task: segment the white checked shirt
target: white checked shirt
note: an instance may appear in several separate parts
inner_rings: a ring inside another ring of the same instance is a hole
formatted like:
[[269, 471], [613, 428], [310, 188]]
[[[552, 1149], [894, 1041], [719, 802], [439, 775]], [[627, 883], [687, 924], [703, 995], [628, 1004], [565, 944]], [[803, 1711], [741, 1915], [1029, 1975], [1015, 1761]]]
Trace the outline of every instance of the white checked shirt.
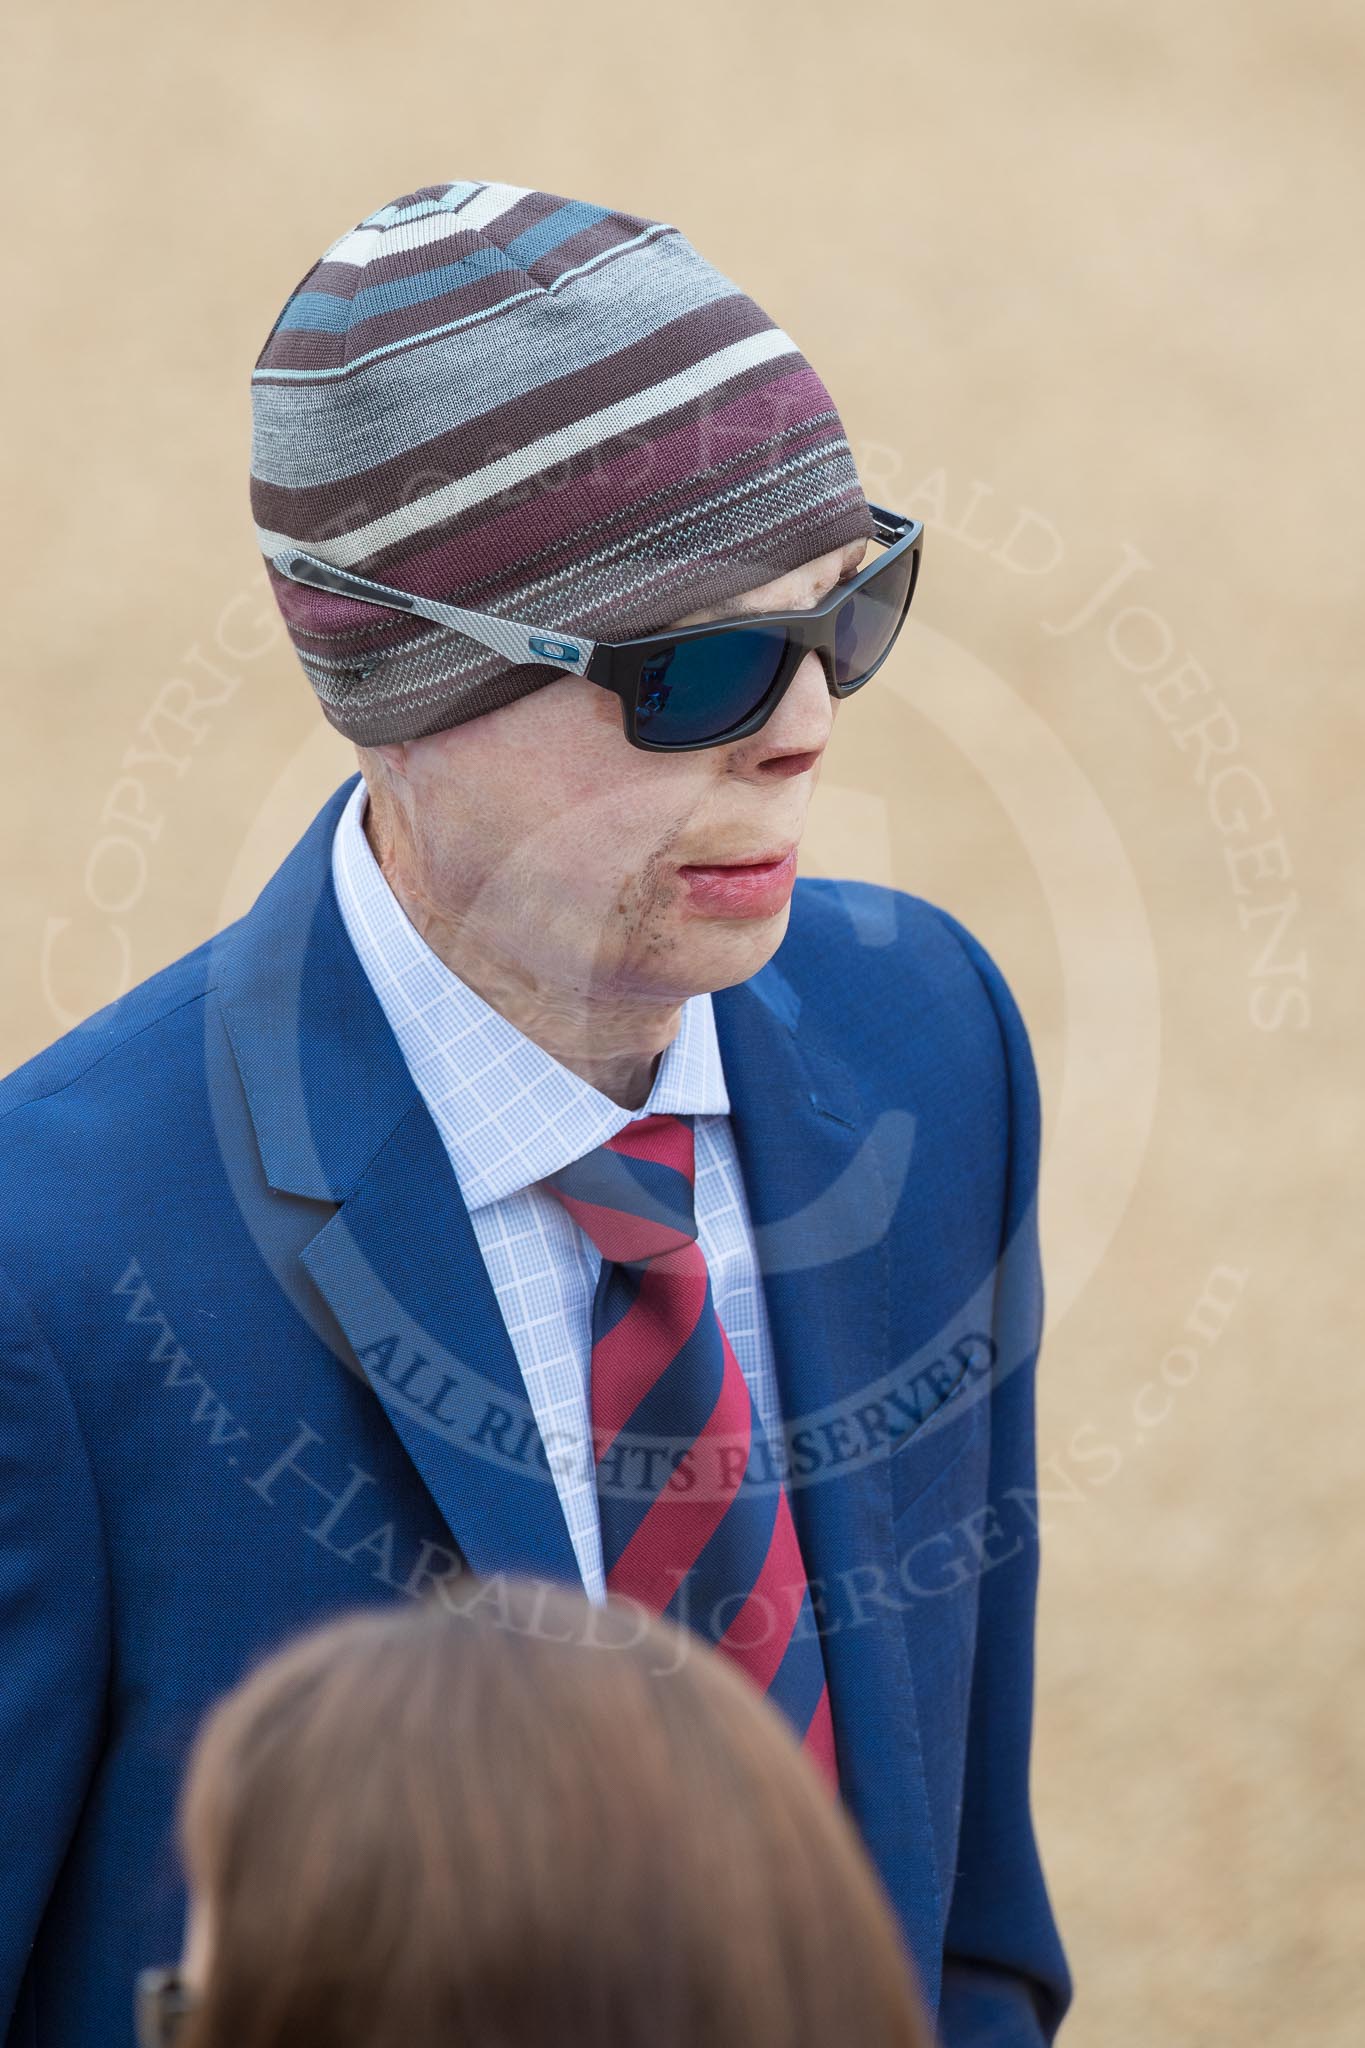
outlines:
[[367, 787], [361, 779], [341, 813], [332, 846], [332, 875], [344, 925], [447, 1150], [511, 1340], [547, 1454], [588, 1596], [601, 1602], [605, 1588], [590, 1433], [591, 1308], [602, 1256], [554, 1195], [531, 1185], [604, 1143], [638, 1117], [663, 1112], [693, 1116], [696, 1142], [696, 1220], [716, 1306], [771, 1444], [781, 1439], [780, 1406], [765, 1304], [735, 1147], [710, 995], [701, 993], [683, 1003], [679, 1030], [663, 1052], [649, 1097], [640, 1110], [629, 1113], [530, 1040], [446, 966], [413, 927], [385, 880], [362, 829]]

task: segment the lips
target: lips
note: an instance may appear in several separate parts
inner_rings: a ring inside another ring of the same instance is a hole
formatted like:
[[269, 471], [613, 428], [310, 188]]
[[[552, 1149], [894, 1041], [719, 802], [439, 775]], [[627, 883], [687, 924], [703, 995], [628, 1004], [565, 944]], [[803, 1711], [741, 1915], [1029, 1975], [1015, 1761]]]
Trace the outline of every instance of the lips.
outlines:
[[795, 846], [782, 858], [775, 861], [683, 866], [678, 873], [686, 894], [687, 909], [693, 915], [728, 919], [778, 916], [788, 902], [795, 882], [797, 860]]

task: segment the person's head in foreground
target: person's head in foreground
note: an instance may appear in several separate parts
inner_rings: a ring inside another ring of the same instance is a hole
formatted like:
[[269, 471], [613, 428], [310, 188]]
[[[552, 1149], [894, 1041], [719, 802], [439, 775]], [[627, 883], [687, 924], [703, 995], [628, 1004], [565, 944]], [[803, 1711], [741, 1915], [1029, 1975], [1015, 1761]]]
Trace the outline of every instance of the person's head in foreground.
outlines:
[[369, 843], [411, 921], [444, 962], [543, 1048], [627, 1107], [639, 1107], [687, 997], [749, 979], [780, 945], [811, 795], [840, 703], [880, 667], [908, 611], [918, 565], [919, 523], [869, 505], [831, 395], [789, 337], [671, 225], [514, 186], [470, 181], [424, 187], [380, 209], [330, 247], [291, 294], [254, 366], [252, 504], [258, 539], [295, 647], [331, 724], [356, 743], [369, 794]]
[[581, 1592], [528, 1579], [461, 1577], [424, 1602], [344, 1617], [301, 1636], [257, 1667], [205, 1719], [191, 1757], [179, 1815], [192, 1906], [179, 2000], [168, 1977], [159, 2010], [186, 2010], [159, 2034], [151, 1981], [143, 1993], [143, 2038], [175, 2038], [179, 2048], [830, 2048], [929, 2048], [930, 2036], [890, 1908], [851, 1824], [781, 1717], [749, 1679], [694, 1635], [622, 1601], [595, 1608]]

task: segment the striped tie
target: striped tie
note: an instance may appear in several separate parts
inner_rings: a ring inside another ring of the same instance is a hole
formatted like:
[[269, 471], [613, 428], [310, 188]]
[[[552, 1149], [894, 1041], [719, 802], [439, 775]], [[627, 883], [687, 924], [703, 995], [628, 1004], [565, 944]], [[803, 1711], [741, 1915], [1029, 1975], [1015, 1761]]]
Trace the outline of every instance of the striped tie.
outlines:
[[807, 1754], [837, 1784], [832, 1725], [822, 1654], [787, 1490], [715, 1305], [694, 1216], [695, 1138], [691, 1117], [652, 1113], [631, 1123], [608, 1142], [538, 1184], [557, 1197], [603, 1255], [592, 1312], [591, 1421], [607, 1589], [688, 1626], [741, 1666], [795, 1726]]

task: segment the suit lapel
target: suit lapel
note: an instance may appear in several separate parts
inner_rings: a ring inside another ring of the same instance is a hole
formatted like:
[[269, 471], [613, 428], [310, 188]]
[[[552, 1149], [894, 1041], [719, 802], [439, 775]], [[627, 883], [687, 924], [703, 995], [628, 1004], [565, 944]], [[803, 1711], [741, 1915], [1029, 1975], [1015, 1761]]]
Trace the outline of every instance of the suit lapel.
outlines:
[[[576, 1557], [493, 1287], [444, 1147], [346, 933], [331, 881], [330, 842], [355, 776], [330, 798], [247, 915], [213, 944], [222, 1007], [269, 1184], [279, 1192], [338, 1205], [300, 1255], [345, 1335], [352, 1369], [365, 1374], [470, 1567], [578, 1581]], [[804, 1430], [815, 1464], [790, 1492], [806, 1569], [823, 1604], [822, 1636], [843, 1794], [902, 1910], [927, 1995], [937, 1997], [942, 1917], [905, 1632], [893, 1602], [877, 1603], [871, 1588], [895, 1557], [887, 1460], [844, 1462], [840, 1418], [886, 1373], [891, 1222], [908, 1162], [912, 1119], [897, 1111], [871, 1116], [845, 1063], [800, 1028], [800, 999], [777, 965], [782, 951], [755, 976], [712, 997], [787, 1427]]]
[[581, 1584], [575, 1553], [496, 1296], [446, 1151], [345, 930], [331, 880], [330, 848], [338, 816], [359, 777], [353, 777], [329, 800], [245, 918], [215, 942], [217, 978], [226, 1022], [269, 1184], [278, 1192], [340, 1205], [299, 1254], [348, 1341], [347, 1363], [369, 1380], [468, 1564], [479, 1572], [516, 1570]]
[[465, 1558], [479, 1572], [517, 1571], [579, 1582], [577, 1560], [510, 1338], [448, 1156], [424, 1102], [418, 1097], [337, 1212], [302, 1250], [302, 1260], [333, 1311]]

